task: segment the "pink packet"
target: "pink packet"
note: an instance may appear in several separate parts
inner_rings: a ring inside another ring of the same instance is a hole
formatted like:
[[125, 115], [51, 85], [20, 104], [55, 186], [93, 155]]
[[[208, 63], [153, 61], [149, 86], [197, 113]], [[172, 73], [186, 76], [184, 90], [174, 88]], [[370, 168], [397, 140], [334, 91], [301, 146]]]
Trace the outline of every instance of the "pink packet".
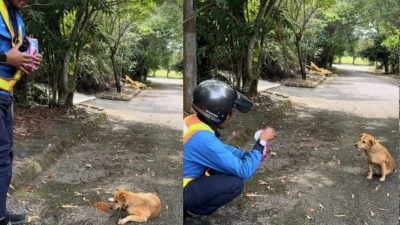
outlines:
[[[29, 46], [26, 52], [27, 54], [32, 55], [36, 55], [34, 54], [39, 53], [39, 47], [38, 40], [36, 38], [26, 37], [29, 42]], [[27, 65], [29, 71], [33, 72], [37, 70], [38, 66], [33, 63], [31, 63]]]

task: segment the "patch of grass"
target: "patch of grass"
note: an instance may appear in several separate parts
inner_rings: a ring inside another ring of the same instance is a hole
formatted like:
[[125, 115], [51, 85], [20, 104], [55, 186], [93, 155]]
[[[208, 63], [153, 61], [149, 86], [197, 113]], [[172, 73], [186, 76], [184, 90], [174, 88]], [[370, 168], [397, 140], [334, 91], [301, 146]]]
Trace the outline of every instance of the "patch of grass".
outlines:
[[170, 70], [167, 77], [167, 70], [163, 69], [161, 69], [154, 71], [150, 71], [149, 76], [152, 77], [164, 77], [176, 79], [181, 79], [183, 78], [183, 74], [180, 72], [174, 70]]
[[[354, 62], [355, 65], [369, 65], [371, 64], [367, 59], [359, 57], [356, 57], [356, 58]], [[353, 58], [350, 56], [343, 56], [345, 57], [341, 57], [341, 63], [344, 64], [352, 64], [353, 62]], [[335, 58], [334, 63], [339, 63], [339, 58]]]

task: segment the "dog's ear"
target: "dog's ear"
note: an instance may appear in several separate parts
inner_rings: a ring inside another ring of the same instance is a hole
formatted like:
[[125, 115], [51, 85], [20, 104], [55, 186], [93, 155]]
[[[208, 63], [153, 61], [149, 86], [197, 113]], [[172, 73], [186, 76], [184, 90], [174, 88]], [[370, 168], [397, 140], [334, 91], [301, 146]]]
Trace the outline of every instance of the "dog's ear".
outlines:
[[376, 144], [376, 141], [373, 139], [369, 139], [369, 142], [371, 145], [372, 146]]
[[361, 139], [363, 137], [368, 134], [366, 133], [362, 133], [360, 136]]
[[121, 187], [120, 187], [115, 190], [118, 191], [116, 192], [125, 191], [125, 188]]

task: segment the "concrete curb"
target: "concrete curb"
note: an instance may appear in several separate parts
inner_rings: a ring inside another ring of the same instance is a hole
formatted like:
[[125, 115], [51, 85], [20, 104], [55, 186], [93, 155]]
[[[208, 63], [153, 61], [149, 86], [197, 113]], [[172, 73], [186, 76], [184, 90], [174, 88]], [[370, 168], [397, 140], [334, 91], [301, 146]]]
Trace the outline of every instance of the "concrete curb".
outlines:
[[13, 171], [13, 177], [9, 193], [13, 192], [25, 182], [28, 182], [32, 180], [40, 173], [51, 166], [55, 162], [56, 162], [61, 155], [66, 152], [66, 150], [73, 146], [79, 139], [105, 121], [107, 117], [105, 113], [96, 113], [91, 115], [71, 132], [67, 133], [62, 137], [58, 143], [47, 149], [41, 154], [33, 158], [24, 164], [24, 166]]
[[131, 100], [140, 93], [141, 93], [141, 91], [140, 89], [136, 89], [133, 91], [123, 93], [109, 92], [105, 92], [98, 95], [99, 98], [103, 99], [114, 100], [125, 101], [129, 101]]
[[317, 80], [318, 81], [314, 81], [304, 80], [306, 81], [300, 80], [290, 80], [285, 83], [286, 86], [298, 87], [309, 88], [314, 88], [318, 86], [320, 84], [328, 78], [326, 77], [322, 77]]

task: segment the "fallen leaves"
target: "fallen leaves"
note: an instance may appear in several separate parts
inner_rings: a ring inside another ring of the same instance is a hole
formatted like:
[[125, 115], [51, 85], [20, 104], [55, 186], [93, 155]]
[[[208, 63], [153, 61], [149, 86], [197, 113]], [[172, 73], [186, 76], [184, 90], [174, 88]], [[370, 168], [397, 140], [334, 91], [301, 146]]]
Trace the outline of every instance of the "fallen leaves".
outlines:
[[26, 221], [29, 223], [38, 221], [40, 218], [39, 216], [27, 216]]
[[66, 209], [71, 208], [75, 208], [79, 207], [71, 204], [65, 204], [60, 207]]
[[253, 193], [246, 193], [245, 196], [248, 197], [264, 197], [268, 195], [257, 194], [257, 192]]
[[268, 183], [262, 180], [259, 180], [259, 185], [268, 185]]
[[344, 214], [336, 214], [335, 217], [341, 218], [342, 217], [346, 217], [346, 215]]
[[78, 192], [74, 192], [74, 195], [78, 197], [84, 196], [83, 195], [83, 194]]
[[107, 212], [111, 210], [111, 205], [109, 203], [105, 202], [96, 202], [95, 204], [95, 208], [105, 212]]

